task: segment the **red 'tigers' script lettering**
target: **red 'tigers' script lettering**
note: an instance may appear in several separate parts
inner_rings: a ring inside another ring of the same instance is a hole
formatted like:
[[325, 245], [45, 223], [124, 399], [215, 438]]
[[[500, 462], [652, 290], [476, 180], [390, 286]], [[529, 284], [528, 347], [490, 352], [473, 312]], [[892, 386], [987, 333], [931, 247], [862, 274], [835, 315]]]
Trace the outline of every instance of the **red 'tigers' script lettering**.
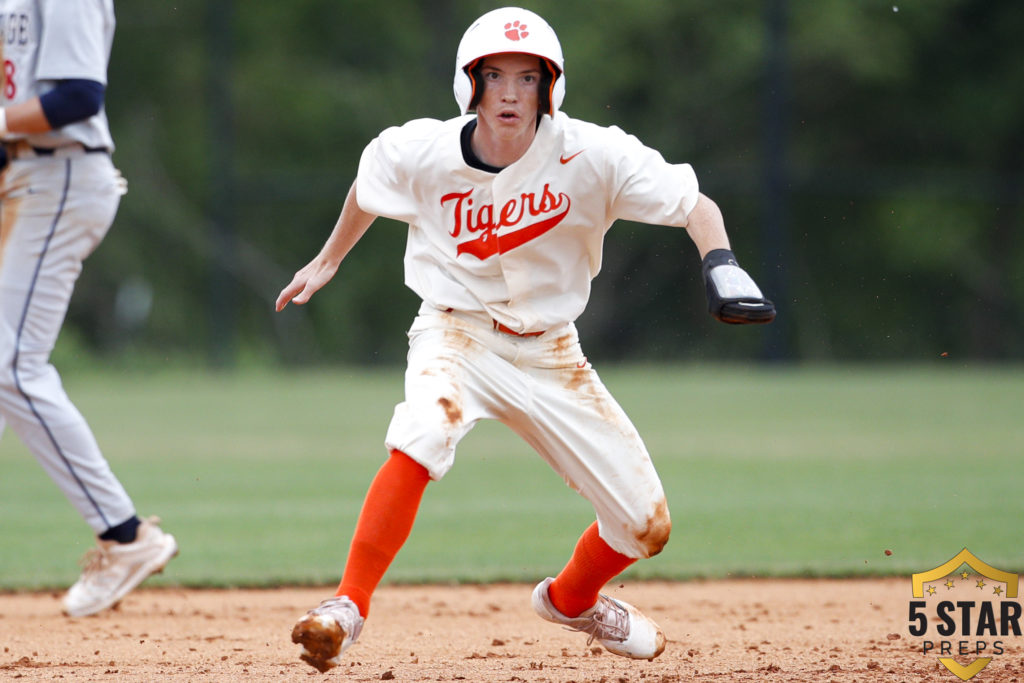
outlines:
[[[522, 193], [519, 198], [510, 199], [498, 211], [492, 203], [473, 208], [472, 190], [447, 194], [441, 197], [441, 205], [454, 201], [454, 224], [449, 233], [457, 239], [464, 230], [469, 233], [483, 232], [480, 236], [457, 245], [457, 255], [468, 254], [484, 260], [497, 253], [505, 253], [549, 231], [561, 222], [567, 214], [571, 205], [571, 199], [564, 193], [554, 194], [546, 183], [539, 197], [534, 193]], [[544, 218], [511, 232], [498, 236], [497, 231], [504, 227], [515, 227], [521, 223], [540, 217]]]

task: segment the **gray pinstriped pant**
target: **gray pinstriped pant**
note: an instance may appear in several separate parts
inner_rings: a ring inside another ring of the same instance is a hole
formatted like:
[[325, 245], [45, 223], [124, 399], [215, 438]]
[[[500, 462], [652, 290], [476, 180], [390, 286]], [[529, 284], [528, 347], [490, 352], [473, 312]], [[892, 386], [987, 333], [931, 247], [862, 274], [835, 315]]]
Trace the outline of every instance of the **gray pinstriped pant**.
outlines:
[[106, 462], [85, 419], [64, 392], [59, 373], [48, 360], [66, 316], [68, 304], [85, 258], [98, 246], [111, 226], [125, 185], [108, 154], [76, 152], [47, 157], [14, 159], [0, 176], [0, 384], [0, 434], [7, 423], [15, 431], [59, 488], [97, 534], [134, 516], [134, 505]]

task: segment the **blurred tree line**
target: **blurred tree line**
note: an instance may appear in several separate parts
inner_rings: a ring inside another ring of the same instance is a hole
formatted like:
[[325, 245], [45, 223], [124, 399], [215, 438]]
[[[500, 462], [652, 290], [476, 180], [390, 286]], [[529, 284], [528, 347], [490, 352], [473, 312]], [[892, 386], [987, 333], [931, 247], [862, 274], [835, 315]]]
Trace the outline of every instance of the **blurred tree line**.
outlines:
[[[737, 257], [780, 307], [776, 324], [755, 328], [724, 327], [707, 316], [698, 255], [683, 230], [621, 222], [612, 228], [589, 308], [578, 323], [592, 358], [619, 359], [930, 360], [944, 355], [975, 360], [1021, 359], [1024, 348], [1024, 47], [1024, 6], [1017, 0], [817, 0], [809, 2], [778, 0], [538, 0], [523, 3], [547, 18], [559, 35], [566, 55], [567, 114], [629, 131], [673, 161], [693, 163], [703, 190], [722, 207]], [[291, 0], [182, 0], [120, 2], [106, 104], [117, 146], [115, 161], [130, 183], [113, 230], [84, 270], [64, 334], [85, 348], [116, 355], [195, 356], [224, 366], [243, 361], [398, 363], [404, 359], [407, 328], [419, 302], [403, 284], [404, 225], [378, 219], [329, 285], [308, 305], [273, 314], [275, 295], [319, 249], [335, 222], [364, 146], [382, 129], [417, 117], [450, 118], [458, 113], [451, 87], [456, 46], [469, 22], [500, 3], [457, 0]]]

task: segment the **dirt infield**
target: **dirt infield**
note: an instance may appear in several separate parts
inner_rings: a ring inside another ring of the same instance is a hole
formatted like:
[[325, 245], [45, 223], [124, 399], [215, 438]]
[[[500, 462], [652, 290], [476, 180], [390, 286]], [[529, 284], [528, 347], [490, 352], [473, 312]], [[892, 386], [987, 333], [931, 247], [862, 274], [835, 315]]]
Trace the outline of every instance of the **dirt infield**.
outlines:
[[[373, 611], [359, 641], [346, 655], [345, 664], [323, 675], [300, 661], [288, 634], [300, 615], [332, 593], [332, 589], [206, 590], [155, 589], [135, 591], [115, 611], [72, 621], [60, 615], [59, 594], [0, 594], [0, 680], [149, 681], [269, 681], [323, 679], [351, 681], [500, 681], [542, 683], [593, 683], [704, 681], [834, 682], [889, 681], [959, 681], [907, 634], [909, 583], [906, 579], [866, 580], [742, 580], [705, 582], [612, 584], [606, 593], [635, 603], [661, 624], [669, 639], [665, 654], [653, 661], [630, 661], [609, 654], [581, 634], [569, 632], [536, 617], [530, 608], [530, 585], [383, 587], [376, 594]], [[1020, 637], [972, 681], [1024, 681]]]

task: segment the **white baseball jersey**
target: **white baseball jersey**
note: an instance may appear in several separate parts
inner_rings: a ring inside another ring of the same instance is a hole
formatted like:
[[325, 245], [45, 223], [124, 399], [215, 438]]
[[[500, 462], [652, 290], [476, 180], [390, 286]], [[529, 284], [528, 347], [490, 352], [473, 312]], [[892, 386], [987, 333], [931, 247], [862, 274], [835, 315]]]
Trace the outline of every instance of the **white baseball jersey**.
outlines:
[[385, 130], [363, 151], [357, 179], [357, 200], [364, 211], [410, 224], [405, 263], [406, 284], [428, 304], [443, 310], [481, 311], [516, 332], [543, 331], [578, 318], [590, 297], [591, 281], [601, 269], [603, 239], [615, 219], [683, 227], [698, 198], [698, 183], [690, 164], [668, 164], [660, 154], [614, 126], [607, 128], [574, 119], [559, 111], [554, 118], [543, 116], [535, 138], [524, 157], [495, 174], [467, 166], [462, 154], [459, 135], [473, 115], [443, 121], [423, 119]]
[[[111, 51], [115, 27], [113, 0], [0, 0], [0, 33], [3, 37], [3, 106], [27, 101], [52, 90], [59, 79], [87, 79], [107, 85], [107, 67]], [[48, 148], [58, 147], [71, 142], [78, 142], [87, 147], [113, 150], [114, 144], [110, 133], [105, 111], [101, 109], [99, 113], [87, 119], [50, 132], [23, 136], [10, 134], [5, 138], [9, 141], [24, 137], [32, 146]]]

